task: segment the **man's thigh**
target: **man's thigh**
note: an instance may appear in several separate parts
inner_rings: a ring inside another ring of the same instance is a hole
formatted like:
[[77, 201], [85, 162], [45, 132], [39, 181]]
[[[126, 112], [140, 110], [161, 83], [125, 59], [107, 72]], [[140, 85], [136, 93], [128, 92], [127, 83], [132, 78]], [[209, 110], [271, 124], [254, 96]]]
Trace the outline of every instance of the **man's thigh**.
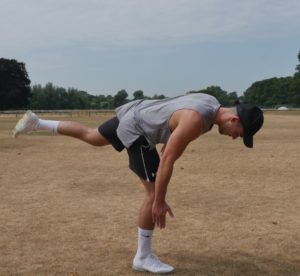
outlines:
[[145, 137], [141, 136], [135, 141], [131, 147], [127, 150], [129, 158], [129, 168], [141, 178], [149, 182], [155, 182], [156, 174], [159, 166], [160, 158], [156, 148], [151, 149], [149, 144]]

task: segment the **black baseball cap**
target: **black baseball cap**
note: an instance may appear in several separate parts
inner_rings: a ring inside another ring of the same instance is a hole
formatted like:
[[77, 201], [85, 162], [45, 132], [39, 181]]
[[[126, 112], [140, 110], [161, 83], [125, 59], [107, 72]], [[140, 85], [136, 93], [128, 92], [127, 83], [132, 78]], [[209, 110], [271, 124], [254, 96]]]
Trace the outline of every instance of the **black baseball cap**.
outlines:
[[262, 110], [257, 106], [250, 103], [240, 103], [238, 100], [236, 103], [237, 112], [244, 130], [243, 139], [244, 144], [249, 148], [253, 148], [253, 137], [256, 132], [262, 127], [264, 120], [264, 118]]

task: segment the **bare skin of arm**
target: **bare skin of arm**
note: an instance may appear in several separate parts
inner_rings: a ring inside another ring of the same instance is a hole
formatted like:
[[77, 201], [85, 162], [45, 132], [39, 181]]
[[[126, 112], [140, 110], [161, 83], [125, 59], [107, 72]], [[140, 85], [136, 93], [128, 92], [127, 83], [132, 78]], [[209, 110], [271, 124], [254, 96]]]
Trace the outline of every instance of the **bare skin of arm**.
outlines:
[[164, 146], [156, 179], [155, 186], [155, 197], [152, 209], [152, 214], [153, 222], [160, 228], [165, 228], [166, 224], [166, 215], [168, 212], [171, 217], [174, 217], [171, 209], [165, 200], [167, 191], [167, 187], [171, 178], [175, 161], [181, 156], [189, 143], [199, 137], [203, 131], [204, 127], [203, 121], [198, 113], [192, 110], [183, 109], [178, 111], [173, 114], [169, 122], [169, 126], [172, 132], [172, 133], [166, 145]]

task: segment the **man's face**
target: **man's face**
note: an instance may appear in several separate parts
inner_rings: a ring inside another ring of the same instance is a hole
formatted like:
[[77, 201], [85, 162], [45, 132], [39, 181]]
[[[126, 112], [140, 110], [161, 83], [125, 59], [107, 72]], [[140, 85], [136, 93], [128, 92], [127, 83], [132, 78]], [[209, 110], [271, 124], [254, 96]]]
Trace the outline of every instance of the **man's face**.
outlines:
[[219, 126], [219, 133], [223, 135], [227, 135], [231, 137], [233, 138], [231, 139], [235, 139], [239, 137], [243, 137], [243, 128], [241, 124], [240, 123], [238, 118], [233, 118], [229, 120], [220, 125]]

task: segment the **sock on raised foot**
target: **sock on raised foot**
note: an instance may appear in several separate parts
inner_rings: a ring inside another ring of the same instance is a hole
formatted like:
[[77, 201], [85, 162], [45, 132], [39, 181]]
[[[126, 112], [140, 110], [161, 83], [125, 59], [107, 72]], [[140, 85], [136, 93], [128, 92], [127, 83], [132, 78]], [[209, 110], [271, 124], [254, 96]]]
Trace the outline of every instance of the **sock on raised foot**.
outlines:
[[47, 120], [39, 119], [39, 120], [36, 126], [36, 130], [39, 131], [49, 131], [55, 134], [57, 134], [58, 124], [59, 126], [59, 121], [51, 120]]

